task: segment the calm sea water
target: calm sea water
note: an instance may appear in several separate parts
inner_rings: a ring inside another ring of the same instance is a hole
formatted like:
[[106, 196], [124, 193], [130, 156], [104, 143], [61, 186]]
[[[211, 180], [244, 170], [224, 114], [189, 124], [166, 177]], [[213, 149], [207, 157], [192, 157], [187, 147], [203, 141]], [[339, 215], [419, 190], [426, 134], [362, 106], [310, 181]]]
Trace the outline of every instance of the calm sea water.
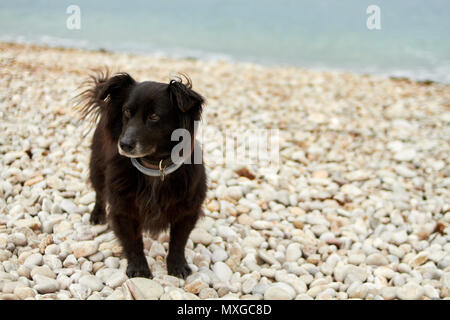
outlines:
[[[276, 0], [184, 0], [156, 0], [138, 1], [94, 0], [71, 1], [19, 0], [10, 1], [0, 0], [0, 41], [23, 42], [94, 49], [102, 48], [111, 51], [167, 55], [177, 57], [191, 57], [203, 59], [225, 58], [230, 60], [255, 62], [270, 65], [293, 65], [307, 68], [341, 70], [425, 79], [450, 83], [450, 0], [339, 0]], [[66, 27], [67, 7], [73, 4], [79, 6], [81, 11], [81, 30], [70, 30]], [[381, 30], [369, 30], [366, 25], [367, 18], [366, 9], [371, 4], [380, 6]]]

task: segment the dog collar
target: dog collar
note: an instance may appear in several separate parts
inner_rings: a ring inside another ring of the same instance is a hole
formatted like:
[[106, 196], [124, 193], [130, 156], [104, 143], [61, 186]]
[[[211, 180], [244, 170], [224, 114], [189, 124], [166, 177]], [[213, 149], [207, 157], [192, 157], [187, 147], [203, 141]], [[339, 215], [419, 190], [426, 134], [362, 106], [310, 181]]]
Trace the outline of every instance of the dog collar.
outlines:
[[[190, 153], [183, 157], [181, 161], [176, 163], [172, 162], [171, 158], [166, 159], [164, 160], [160, 160], [158, 167], [154, 164], [148, 163], [146, 167], [145, 164], [146, 160], [139, 158], [130, 158], [131, 162], [135, 168], [139, 170], [142, 173], [148, 176], [157, 177], [159, 176], [161, 179], [161, 181], [164, 181], [165, 176], [175, 171], [180, 168], [183, 163], [189, 158], [194, 150], [195, 140], [196, 139], [192, 139], [191, 144], [191, 148]], [[143, 162], [144, 164], [140, 163]]]
[[136, 158], [131, 158], [131, 162], [135, 168], [139, 170], [142, 173], [148, 176], [156, 177], [160, 177], [162, 181], [164, 180], [165, 176], [177, 170], [183, 164], [185, 159], [184, 159], [178, 163], [173, 163], [167, 167], [163, 167], [163, 160], [161, 160], [159, 165], [159, 169], [154, 169], [148, 168], [141, 164], [139, 160]]

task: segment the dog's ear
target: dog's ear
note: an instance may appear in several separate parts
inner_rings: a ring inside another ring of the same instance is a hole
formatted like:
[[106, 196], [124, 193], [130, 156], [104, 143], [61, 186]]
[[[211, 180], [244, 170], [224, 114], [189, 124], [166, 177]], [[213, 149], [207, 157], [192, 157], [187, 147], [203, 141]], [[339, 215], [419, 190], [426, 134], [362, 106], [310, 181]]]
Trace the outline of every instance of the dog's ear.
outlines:
[[[82, 87], [87, 88], [75, 97], [78, 104], [76, 108], [79, 110], [84, 118], [92, 116], [95, 121], [98, 118], [100, 114], [111, 112], [109, 105], [115, 103], [120, 104], [122, 99], [117, 99], [125, 97], [129, 87], [130, 87], [136, 82], [131, 76], [125, 73], [118, 73], [111, 77], [109, 76], [109, 72], [106, 68], [105, 72], [97, 69], [95, 74], [91, 75], [87, 81], [83, 82]], [[107, 100], [108, 96], [111, 98]]]
[[106, 121], [106, 127], [114, 138], [119, 138], [122, 122], [122, 116], [121, 107], [135, 81], [131, 76], [126, 73], [118, 73], [110, 78], [108, 70], [104, 71], [98, 70], [95, 75], [91, 75], [89, 80], [83, 84], [88, 88], [77, 96], [79, 103], [77, 108], [85, 119], [92, 116], [94, 123], [100, 115], [104, 116]]
[[170, 98], [173, 104], [180, 110], [184, 113], [192, 113], [194, 116], [194, 120], [199, 120], [201, 115], [202, 110], [202, 106], [205, 101], [203, 97], [192, 89], [192, 84], [189, 78], [186, 77], [188, 83], [184, 84], [181, 79], [171, 80], [168, 87]]
[[97, 98], [101, 100], [105, 100], [109, 95], [112, 99], [123, 96], [127, 89], [133, 85], [135, 81], [129, 74], [125, 73], [118, 73], [113, 76], [109, 78], [98, 84], [97, 88]]

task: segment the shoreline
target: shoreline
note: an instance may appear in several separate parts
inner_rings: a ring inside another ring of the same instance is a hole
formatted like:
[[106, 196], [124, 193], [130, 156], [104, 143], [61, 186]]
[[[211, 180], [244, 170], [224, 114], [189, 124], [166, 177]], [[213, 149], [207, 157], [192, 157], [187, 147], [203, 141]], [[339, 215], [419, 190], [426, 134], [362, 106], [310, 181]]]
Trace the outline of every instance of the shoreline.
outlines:
[[345, 74], [346, 73], [350, 73], [358, 76], [367, 77], [374, 77], [396, 81], [403, 81], [426, 85], [435, 84], [447, 86], [450, 86], [450, 83], [428, 79], [416, 79], [410, 76], [398, 76], [385, 72], [377, 72], [371, 73], [348, 70], [338, 68], [316, 67], [307, 67], [288, 64], [270, 63], [261, 63], [249, 61], [220, 57], [207, 59], [199, 57], [189, 56], [180, 56], [172, 55], [167, 53], [161, 54], [157, 52], [141, 53], [137, 53], [122, 51], [118, 51], [108, 50], [104, 48], [92, 49], [82, 48], [60, 45], [54, 45], [35, 43], [23, 43], [11, 41], [0, 41], [2, 45], [30, 47], [45, 49], [43, 48], [65, 51], [85, 52], [100, 53], [112, 55], [122, 55], [142, 57], [146, 57], [187, 61], [212, 62], [225, 62], [231, 64], [247, 64], [259, 66], [266, 68], [292, 68], [302, 70], [307, 70], [313, 72], [328, 72]]

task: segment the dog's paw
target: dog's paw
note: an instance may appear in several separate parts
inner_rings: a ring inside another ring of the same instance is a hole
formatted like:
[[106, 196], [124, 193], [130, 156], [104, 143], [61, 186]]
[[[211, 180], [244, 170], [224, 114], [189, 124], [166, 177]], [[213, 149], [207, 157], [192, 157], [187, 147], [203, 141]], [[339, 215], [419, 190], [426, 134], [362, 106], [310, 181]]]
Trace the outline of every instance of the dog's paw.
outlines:
[[145, 263], [141, 262], [143, 263], [129, 263], [127, 267], [126, 273], [129, 278], [139, 277], [148, 278], [152, 278], [152, 274], [146, 262]]
[[185, 279], [185, 278], [189, 276], [192, 272], [191, 268], [190, 268], [187, 263], [183, 258], [183, 260], [175, 262], [171, 262], [170, 259], [167, 263], [167, 266], [168, 274], [177, 277]]
[[89, 220], [91, 224], [96, 225], [101, 224], [105, 224], [107, 223], [106, 216], [105, 212], [100, 208], [96, 205], [91, 213], [90, 218]]
[[106, 218], [105, 216], [93, 215], [91, 215], [89, 220], [92, 225], [105, 224], [107, 223]]

